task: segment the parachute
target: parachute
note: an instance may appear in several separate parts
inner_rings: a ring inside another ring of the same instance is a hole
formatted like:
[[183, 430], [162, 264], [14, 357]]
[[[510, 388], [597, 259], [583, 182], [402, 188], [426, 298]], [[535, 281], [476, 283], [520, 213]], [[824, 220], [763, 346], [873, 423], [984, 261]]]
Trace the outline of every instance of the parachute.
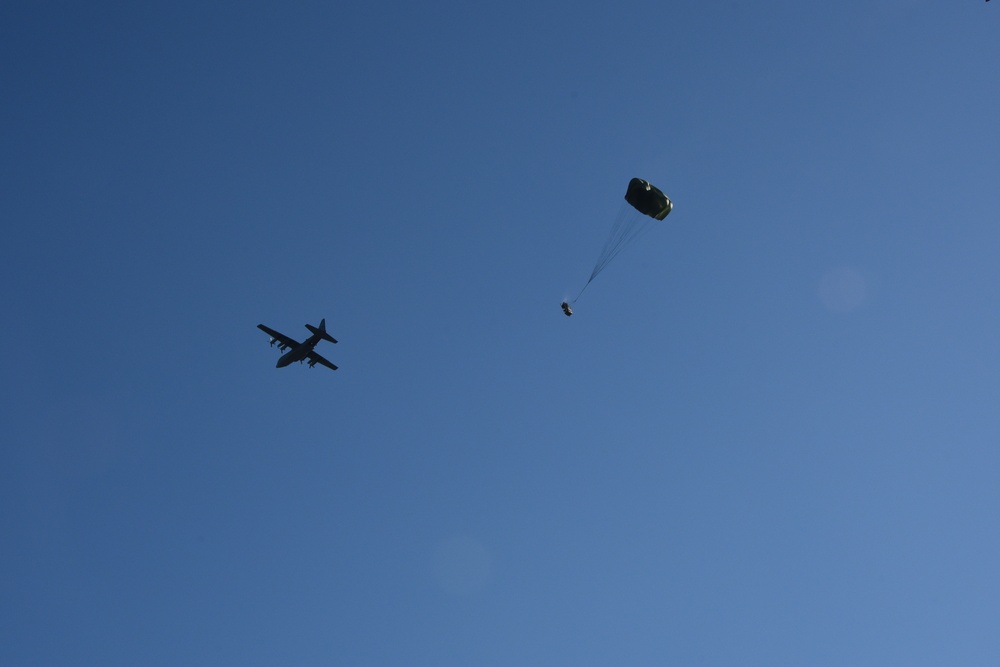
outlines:
[[638, 178], [633, 178], [630, 182], [624, 199], [641, 213], [656, 220], [663, 220], [671, 212], [673, 205], [670, 199], [660, 190], [646, 181]]
[[649, 227], [652, 220], [661, 221], [670, 213], [673, 207], [672, 201], [660, 190], [643, 179], [632, 178], [628, 185], [622, 206], [611, 229], [610, 233], [587, 281], [574, 303], [599, 273], [627, 246], [642, 235]]

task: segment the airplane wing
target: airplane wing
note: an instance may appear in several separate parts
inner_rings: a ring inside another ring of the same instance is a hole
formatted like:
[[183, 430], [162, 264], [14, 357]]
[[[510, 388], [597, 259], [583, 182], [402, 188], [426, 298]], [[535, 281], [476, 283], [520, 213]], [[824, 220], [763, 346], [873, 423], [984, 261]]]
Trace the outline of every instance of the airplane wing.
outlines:
[[320, 355], [314, 352], [310, 352], [307, 356], [309, 368], [314, 367], [318, 363], [332, 370], [337, 370], [338, 367]]
[[262, 324], [257, 324], [258, 328], [271, 336], [275, 340], [286, 347], [293, 348], [298, 347], [299, 343], [293, 339], [286, 336]]

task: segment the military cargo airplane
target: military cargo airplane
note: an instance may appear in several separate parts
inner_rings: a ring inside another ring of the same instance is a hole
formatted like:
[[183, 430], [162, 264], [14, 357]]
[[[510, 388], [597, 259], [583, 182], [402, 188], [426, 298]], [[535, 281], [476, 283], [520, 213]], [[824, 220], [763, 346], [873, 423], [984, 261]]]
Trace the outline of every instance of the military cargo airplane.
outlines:
[[282, 368], [296, 361], [301, 362], [308, 360], [308, 365], [311, 369], [318, 363], [334, 371], [338, 367], [312, 350], [322, 339], [336, 344], [338, 341], [326, 332], [325, 319], [322, 319], [318, 328], [306, 323], [305, 327], [313, 334], [307, 339], [300, 343], [262, 324], [257, 325], [259, 329], [271, 336], [270, 343], [272, 347], [277, 343], [280, 351], [290, 350], [280, 357], [276, 365], [277, 368]]

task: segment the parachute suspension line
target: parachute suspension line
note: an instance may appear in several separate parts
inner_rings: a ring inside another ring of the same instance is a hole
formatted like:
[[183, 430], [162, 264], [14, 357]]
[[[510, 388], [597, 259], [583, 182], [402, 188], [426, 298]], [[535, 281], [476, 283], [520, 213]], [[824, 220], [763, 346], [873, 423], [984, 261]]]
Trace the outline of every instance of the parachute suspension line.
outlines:
[[629, 226], [628, 221], [630, 217], [631, 208], [627, 203], [623, 202], [615, 219], [608, 237], [596, 262], [588, 282], [601, 272], [610, 261], [610, 257], [621, 243], [628, 230]]
[[604, 246], [595, 264], [591, 274], [587, 282], [573, 301], [574, 304], [589, 285], [623, 249], [649, 229], [652, 218], [641, 214], [626, 202], [623, 202]]
[[578, 294], [571, 303], [575, 303], [600, 271], [604, 268], [608, 262], [607, 256], [613, 248], [615, 238], [620, 236], [629, 213], [630, 207], [627, 202], [623, 202], [612, 225], [610, 233], [600, 254], [588, 280]]
[[626, 224], [622, 228], [611, 240], [606, 251], [592, 273], [591, 280], [605, 268], [622, 250], [645, 232], [650, 226], [651, 218], [637, 214], [627, 216]]

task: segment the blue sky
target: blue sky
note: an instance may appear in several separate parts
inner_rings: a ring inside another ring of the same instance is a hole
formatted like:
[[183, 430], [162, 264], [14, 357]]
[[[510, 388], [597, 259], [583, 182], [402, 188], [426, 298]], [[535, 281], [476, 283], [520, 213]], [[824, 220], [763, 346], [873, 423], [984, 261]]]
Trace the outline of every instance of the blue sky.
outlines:
[[[14, 665], [613, 665], [988, 665], [1000, 661], [1000, 534], [995, 516], [1000, 499], [1000, 233], [997, 222], [1000, 97], [997, 3], [920, 0], [826, 3], [567, 3], [542, 1], [501, 3], [106, 3], [12, 2], [0, 7], [0, 219], [0, 290], [5, 314], [0, 443], [0, 663]], [[675, 200], [674, 212], [619, 256], [588, 288], [568, 320], [558, 306], [582, 288], [633, 175], [650, 180]], [[339, 343], [318, 348], [341, 370], [282, 368], [257, 322], [299, 338], [322, 317]]]

